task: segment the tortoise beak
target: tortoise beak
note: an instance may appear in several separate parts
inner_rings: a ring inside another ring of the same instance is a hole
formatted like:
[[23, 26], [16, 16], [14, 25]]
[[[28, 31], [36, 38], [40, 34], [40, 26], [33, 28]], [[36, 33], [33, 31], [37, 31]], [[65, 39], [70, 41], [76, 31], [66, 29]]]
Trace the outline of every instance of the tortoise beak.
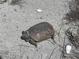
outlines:
[[21, 39], [27, 42], [28, 42], [26, 37], [25, 36], [21, 36]]

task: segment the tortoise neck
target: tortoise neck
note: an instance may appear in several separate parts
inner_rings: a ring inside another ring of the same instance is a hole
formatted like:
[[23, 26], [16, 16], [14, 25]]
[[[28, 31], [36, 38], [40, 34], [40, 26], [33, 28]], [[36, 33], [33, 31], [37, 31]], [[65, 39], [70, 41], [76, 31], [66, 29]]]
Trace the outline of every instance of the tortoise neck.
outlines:
[[30, 37], [29, 31], [26, 31], [28, 37]]
[[29, 41], [31, 40], [31, 35], [30, 37], [29, 31], [26, 31]]
[[29, 31], [26, 31], [27, 35], [28, 35], [29, 41], [31, 40], [35, 41], [31, 36], [29, 33]]

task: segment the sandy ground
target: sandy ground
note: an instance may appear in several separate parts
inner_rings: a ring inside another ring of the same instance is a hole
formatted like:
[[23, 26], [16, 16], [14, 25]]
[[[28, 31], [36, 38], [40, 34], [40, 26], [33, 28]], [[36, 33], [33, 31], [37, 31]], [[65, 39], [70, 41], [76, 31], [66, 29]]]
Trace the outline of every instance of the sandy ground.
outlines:
[[[4, 59], [60, 59], [61, 52], [59, 51], [59, 47], [56, 45], [52, 45], [49, 41], [45, 41], [38, 44], [38, 48], [36, 48], [32, 45], [20, 39], [21, 33], [24, 30], [26, 30], [32, 26], [40, 22], [46, 21], [47, 22], [51, 23], [54, 28], [56, 32], [56, 36], [55, 39], [58, 44], [62, 45], [63, 41], [64, 35], [63, 33], [65, 29], [66, 29], [62, 23], [62, 20], [65, 15], [68, 11], [69, 10], [68, 7], [68, 2], [70, 1], [64, 0], [23, 0], [26, 1], [21, 4], [23, 5], [9, 5], [9, 3], [7, 2], [3, 4], [0, 4], [0, 55], [2, 55]], [[39, 12], [36, 10], [40, 8], [42, 11], [43, 12]], [[57, 33], [59, 33], [60, 32], [59, 36], [58, 38]], [[60, 31], [61, 26], [62, 28]], [[53, 53], [51, 52], [53, 51]], [[50, 54], [52, 53], [52, 55]], [[51, 55], [51, 58], [50, 56]]]

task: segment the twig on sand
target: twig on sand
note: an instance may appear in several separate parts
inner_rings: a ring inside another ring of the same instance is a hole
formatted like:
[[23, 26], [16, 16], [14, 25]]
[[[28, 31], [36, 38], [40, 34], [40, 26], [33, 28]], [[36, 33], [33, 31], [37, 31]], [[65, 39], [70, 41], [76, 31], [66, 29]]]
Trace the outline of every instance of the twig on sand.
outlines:
[[56, 46], [52, 51], [48, 59], [51, 59], [52, 54], [53, 56], [54, 51], [56, 48]]

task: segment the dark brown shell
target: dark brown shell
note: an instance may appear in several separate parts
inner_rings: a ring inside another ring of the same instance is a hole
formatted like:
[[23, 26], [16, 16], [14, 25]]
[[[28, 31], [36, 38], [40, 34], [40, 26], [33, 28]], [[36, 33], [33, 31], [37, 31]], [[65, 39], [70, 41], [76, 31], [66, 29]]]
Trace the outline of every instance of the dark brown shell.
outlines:
[[47, 22], [44, 22], [37, 24], [27, 30], [30, 34], [30, 35], [34, 40], [38, 42], [41, 41], [45, 40], [51, 37], [52, 36], [54, 36], [54, 30], [52, 26], [52, 25]]

